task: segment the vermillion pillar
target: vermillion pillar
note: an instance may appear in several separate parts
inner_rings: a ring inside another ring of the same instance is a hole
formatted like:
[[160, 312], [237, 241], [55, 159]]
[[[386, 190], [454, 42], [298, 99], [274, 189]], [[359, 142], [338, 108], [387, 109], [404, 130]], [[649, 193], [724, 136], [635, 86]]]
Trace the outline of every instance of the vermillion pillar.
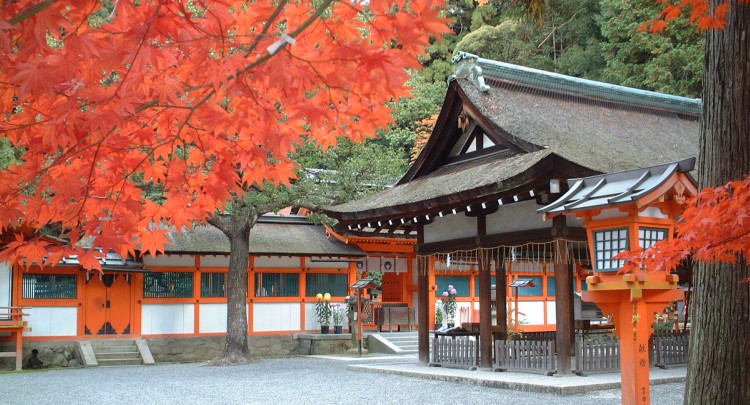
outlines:
[[650, 404], [650, 369], [649, 354], [650, 350], [649, 339], [653, 331], [652, 325], [655, 321], [655, 313], [661, 313], [665, 307], [673, 301], [684, 299], [684, 291], [676, 289], [678, 279], [676, 275], [646, 274], [636, 274], [587, 277], [589, 291], [582, 292], [582, 300], [589, 302], [595, 302], [607, 315], [611, 314], [620, 343], [620, 357], [622, 396], [622, 405]]

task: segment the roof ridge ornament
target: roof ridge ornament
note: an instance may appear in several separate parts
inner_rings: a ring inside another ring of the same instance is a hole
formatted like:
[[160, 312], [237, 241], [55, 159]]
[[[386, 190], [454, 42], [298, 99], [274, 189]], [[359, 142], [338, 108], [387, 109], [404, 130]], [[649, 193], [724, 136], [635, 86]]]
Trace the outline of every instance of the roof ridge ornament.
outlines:
[[458, 79], [469, 79], [481, 92], [488, 92], [490, 88], [485, 82], [482, 72], [482, 68], [477, 63], [479, 57], [476, 55], [461, 51], [460, 51], [451, 59], [452, 63], [459, 63], [455, 73], [449, 77], [448, 82]]

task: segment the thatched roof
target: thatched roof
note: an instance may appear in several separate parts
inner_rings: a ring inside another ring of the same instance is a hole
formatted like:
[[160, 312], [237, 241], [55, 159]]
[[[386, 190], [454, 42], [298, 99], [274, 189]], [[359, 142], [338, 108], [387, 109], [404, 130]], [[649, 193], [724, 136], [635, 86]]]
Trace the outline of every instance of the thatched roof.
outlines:
[[462, 195], [471, 196], [479, 195], [483, 196], [492, 195], [515, 187], [529, 181], [530, 170], [538, 163], [550, 155], [550, 151], [543, 150], [527, 154], [513, 156], [502, 160], [489, 156], [459, 164], [447, 165], [428, 175], [383, 191], [377, 194], [355, 201], [333, 207], [337, 213], [359, 213], [385, 216], [396, 215], [403, 210], [409, 208], [418, 210], [417, 206], [427, 209], [432, 205], [438, 204], [435, 200], [454, 195], [456, 200], [463, 200]]
[[487, 80], [493, 90], [483, 93], [467, 81], [463, 79], [458, 85], [469, 101], [496, 125], [514, 137], [539, 147], [547, 148], [565, 159], [601, 173], [607, 173], [646, 167], [698, 156], [699, 135], [698, 116], [694, 114], [583, 97], [540, 90], [500, 80]]
[[[357, 223], [434, 212], [452, 205], [471, 204], [486, 198], [496, 197], [515, 188], [529, 187], [535, 181], [548, 181], [551, 174], [578, 177], [647, 167], [698, 156], [699, 142], [698, 114], [700, 110], [700, 101], [563, 76], [474, 57], [471, 67], [459, 67], [460, 76], [450, 83], [442, 111], [432, 135], [413, 165], [395, 187], [358, 201], [326, 208], [324, 212], [344, 223]], [[465, 110], [493, 137], [506, 145], [507, 149], [473, 159], [451, 162], [448, 157], [461, 131], [455, 120]]]
[[[250, 255], [310, 256], [345, 256], [356, 257], [367, 256], [363, 251], [354, 246], [347, 245], [334, 238], [328, 238], [324, 226], [307, 223], [305, 219], [283, 219], [277, 218], [272, 220], [262, 217], [250, 231]], [[225, 235], [215, 227], [201, 226], [190, 231], [178, 232], [171, 229], [168, 235], [172, 243], [165, 246], [165, 253], [180, 254], [229, 254], [230, 250], [229, 242]]]

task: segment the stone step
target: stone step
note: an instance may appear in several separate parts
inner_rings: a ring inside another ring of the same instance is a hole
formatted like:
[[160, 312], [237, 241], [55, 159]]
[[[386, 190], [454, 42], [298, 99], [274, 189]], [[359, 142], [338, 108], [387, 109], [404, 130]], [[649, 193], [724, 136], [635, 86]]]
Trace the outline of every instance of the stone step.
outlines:
[[100, 354], [116, 352], [138, 352], [137, 346], [134, 344], [127, 346], [101, 346], [93, 347], [94, 352], [97, 356]]
[[96, 353], [97, 361], [101, 362], [101, 360], [122, 359], [136, 359], [141, 360], [140, 352], [136, 351], [129, 351], [125, 352], [116, 352], [100, 353]]
[[142, 358], [129, 358], [125, 359], [97, 359], [100, 367], [113, 366], [123, 366], [142, 365], [143, 363]]
[[141, 340], [121, 339], [102, 339], [83, 342], [79, 347], [85, 360], [89, 358], [88, 362], [84, 361], [84, 364], [97, 366], [111, 366], [132, 365], [153, 364], [154, 362], [149, 350], [145, 342]]

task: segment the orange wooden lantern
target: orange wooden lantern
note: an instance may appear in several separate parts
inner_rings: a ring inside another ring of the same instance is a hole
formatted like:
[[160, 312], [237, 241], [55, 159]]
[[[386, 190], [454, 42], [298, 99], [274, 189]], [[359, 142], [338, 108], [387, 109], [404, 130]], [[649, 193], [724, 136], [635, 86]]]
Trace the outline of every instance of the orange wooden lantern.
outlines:
[[587, 277], [588, 290], [582, 293], [582, 300], [596, 303], [607, 315], [611, 314], [620, 343], [622, 394], [622, 404], [650, 404], [649, 373], [649, 341], [656, 313], [660, 313], [670, 302], [683, 299], [684, 293], [677, 288], [678, 275], [641, 269], [628, 274], [619, 273], [625, 262], [614, 259], [617, 254], [640, 247], [646, 249], [659, 240], [672, 238], [676, 217], [684, 210], [683, 206], [686, 196], [697, 194], [696, 182], [689, 173], [694, 167], [695, 158], [648, 168], [571, 180], [569, 191], [553, 203], [539, 210], [546, 217], [561, 215], [574, 215], [583, 220], [583, 225], [587, 232], [594, 275]]

